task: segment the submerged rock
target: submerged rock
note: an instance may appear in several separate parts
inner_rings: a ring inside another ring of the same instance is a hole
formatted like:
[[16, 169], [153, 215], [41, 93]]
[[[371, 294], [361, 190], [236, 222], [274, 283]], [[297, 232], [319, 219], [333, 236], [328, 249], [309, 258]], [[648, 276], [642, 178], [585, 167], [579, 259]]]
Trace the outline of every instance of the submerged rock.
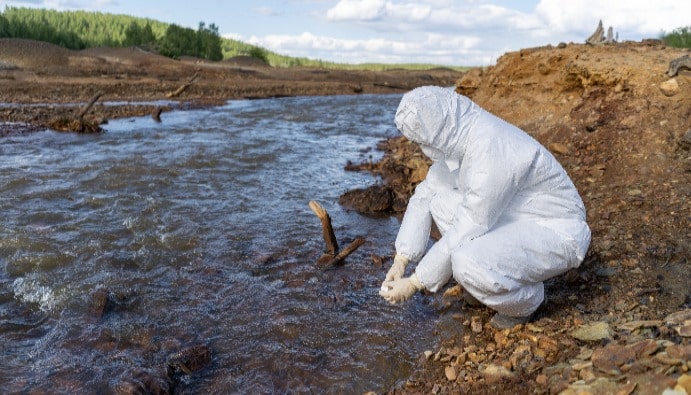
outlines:
[[168, 358], [167, 365], [168, 371], [171, 376], [179, 372], [185, 374], [190, 374], [199, 370], [207, 366], [211, 361], [211, 349], [205, 345], [196, 345], [184, 349], [172, 355]]

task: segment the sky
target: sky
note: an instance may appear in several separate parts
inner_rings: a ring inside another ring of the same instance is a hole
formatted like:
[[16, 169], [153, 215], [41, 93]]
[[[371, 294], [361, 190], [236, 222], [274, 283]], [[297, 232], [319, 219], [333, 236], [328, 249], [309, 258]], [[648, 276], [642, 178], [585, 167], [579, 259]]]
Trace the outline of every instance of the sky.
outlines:
[[16, 1], [0, 1], [0, 11], [6, 6], [47, 8], [61, 10], [85, 10], [144, 17], [195, 29], [201, 21], [216, 24], [222, 36], [257, 45], [284, 55], [344, 63], [420, 63], [455, 66], [477, 66], [492, 65], [503, 53], [545, 45], [557, 45], [561, 42], [583, 43], [594, 31], [601, 19], [605, 30], [611, 26], [620, 41], [660, 37], [663, 32], [670, 32], [677, 28], [691, 25], [691, 1], [685, 0], [441, 0], [226, 0], [20, 0]]

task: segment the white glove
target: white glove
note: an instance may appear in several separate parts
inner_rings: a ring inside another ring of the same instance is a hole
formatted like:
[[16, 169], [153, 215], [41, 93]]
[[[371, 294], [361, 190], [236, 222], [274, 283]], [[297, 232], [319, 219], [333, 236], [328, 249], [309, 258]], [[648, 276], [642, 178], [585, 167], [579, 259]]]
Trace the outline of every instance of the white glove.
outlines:
[[418, 291], [424, 289], [424, 285], [419, 280], [416, 274], [413, 274], [409, 277], [392, 281], [384, 282], [379, 293], [384, 299], [393, 304], [405, 301], [409, 299]]
[[401, 279], [405, 272], [406, 267], [408, 264], [408, 259], [402, 255], [396, 254], [392, 265], [386, 275], [384, 282], [392, 281]]

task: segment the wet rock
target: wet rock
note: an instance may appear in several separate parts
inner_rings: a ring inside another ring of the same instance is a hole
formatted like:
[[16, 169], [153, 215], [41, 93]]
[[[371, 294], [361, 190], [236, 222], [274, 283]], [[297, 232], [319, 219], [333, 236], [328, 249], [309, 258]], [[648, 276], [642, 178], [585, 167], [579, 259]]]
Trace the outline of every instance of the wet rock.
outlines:
[[386, 212], [391, 210], [393, 202], [393, 195], [391, 190], [388, 186], [375, 185], [364, 189], [358, 189], [347, 192], [339, 197], [339, 203], [343, 206], [361, 213], [369, 213]]
[[596, 323], [585, 324], [574, 330], [571, 334], [576, 339], [584, 341], [599, 341], [605, 339], [612, 339], [612, 332], [609, 324], [605, 322], [594, 322]]
[[164, 395], [172, 393], [171, 383], [166, 375], [164, 371], [148, 369], [136, 369], [131, 375], [131, 377], [127, 378], [116, 384], [112, 392], [117, 395]]
[[105, 314], [109, 306], [110, 294], [109, 290], [105, 288], [99, 288], [90, 295], [91, 300], [89, 308], [89, 316], [92, 320], [97, 321], [101, 319]]
[[211, 349], [205, 345], [196, 345], [184, 349], [172, 355], [168, 359], [167, 364], [168, 374], [172, 377], [175, 373], [191, 374], [207, 366], [211, 361]]

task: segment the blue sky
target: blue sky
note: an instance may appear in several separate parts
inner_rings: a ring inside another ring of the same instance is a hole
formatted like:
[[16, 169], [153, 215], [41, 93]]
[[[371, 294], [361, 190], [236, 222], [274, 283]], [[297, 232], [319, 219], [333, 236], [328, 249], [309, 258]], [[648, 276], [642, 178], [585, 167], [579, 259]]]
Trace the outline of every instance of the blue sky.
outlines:
[[217, 24], [222, 35], [264, 47], [281, 54], [348, 63], [376, 62], [383, 63], [426, 63], [475, 66], [493, 64], [503, 53], [531, 47], [568, 42], [582, 43], [595, 29], [600, 19], [606, 27], [612, 26], [620, 41], [659, 37], [660, 33], [691, 24], [691, 1], [677, 0], [518, 0], [282, 0], [222, 1], [200, 0], [195, 1], [163, 0], [21, 0], [17, 1], [0, 1], [0, 10], [7, 5], [65, 10], [88, 10], [145, 17], [193, 28], [201, 21]]

